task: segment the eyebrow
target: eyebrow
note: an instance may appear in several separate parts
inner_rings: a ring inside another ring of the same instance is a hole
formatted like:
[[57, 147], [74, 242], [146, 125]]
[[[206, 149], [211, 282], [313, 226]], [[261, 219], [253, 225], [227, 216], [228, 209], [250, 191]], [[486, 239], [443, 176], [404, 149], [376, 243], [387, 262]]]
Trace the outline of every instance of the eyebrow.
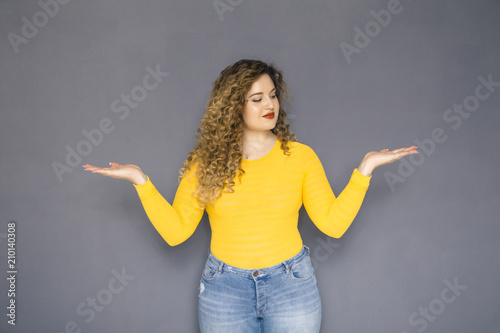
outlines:
[[[250, 98], [255, 95], [264, 94], [261, 92], [257, 92], [253, 94], [248, 97], [249, 98]], [[275, 88], [274, 88], [269, 92], [271, 93], [277, 89]]]

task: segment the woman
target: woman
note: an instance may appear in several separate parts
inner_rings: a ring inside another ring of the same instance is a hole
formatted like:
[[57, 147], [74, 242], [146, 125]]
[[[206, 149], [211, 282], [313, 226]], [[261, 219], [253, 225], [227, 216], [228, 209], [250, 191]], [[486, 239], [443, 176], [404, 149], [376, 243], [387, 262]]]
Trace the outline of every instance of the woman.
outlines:
[[212, 230], [210, 250], [200, 283], [199, 302], [199, 321], [201, 332], [319, 332], [321, 320], [321, 303], [308, 248], [304, 246], [297, 228], [299, 210], [303, 203], [311, 219], [320, 230], [331, 237], [340, 237], [348, 228], [359, 210], [369, 184], [372, 172], [376, 167], [393, 162], [407, 155], [417, 153], [415, 146], [390, 151], [386, 149], [367, 153], [353, 174], [347, 186], [338, 197], [333, 194], [320, 161], [312, 149], [296, 141], [285, 120], [286, 114], [282, 107], [287, 91], [282, 73], [274, 66], [255, 60], [241, 60], [223, 70], [214, 84], [204, 117], [197, 132], [197, 146], [188, 155], [181, 172], [181, 180], [172, 206], [161, 196], [144, 172], [136, 165], [111, 163], [108, 169], [84, 164], [85, 170], [116, 178], [129, 180], [134, 184], [149, 219], [169, 245], [178, 245], [192, 235], [206, 209]]

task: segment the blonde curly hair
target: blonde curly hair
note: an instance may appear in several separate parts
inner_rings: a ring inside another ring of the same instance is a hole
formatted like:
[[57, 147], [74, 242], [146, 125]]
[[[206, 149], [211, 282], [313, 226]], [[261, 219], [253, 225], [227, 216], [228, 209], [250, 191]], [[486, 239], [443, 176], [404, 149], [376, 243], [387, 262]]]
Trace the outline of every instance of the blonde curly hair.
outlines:
[[258, 60], [243, 59], [224, 69], [213, 85], [211, 95], [207, 103], [205, 114], [196, 133], [197, 145], [188, 155], [184, 163], [184, 167], [179, 170], [179, 180], [196, 166], [197, 186], [194, 195], [203, 209], [208, 204], [214, 204], [216, 199], [222, 195], [223, 191], [234, 192], [235, 179], [237, 175], [240, 181], [245, 172], [241, 167], [242, 153], [242, 136], [244, 125], [242, 113], [245, 106], [245, 97], [251, 86], [261, 75], [268, 74], [274, 83], [280, 107], [276, 126], [271, 130], [281, 142], [281, 148], [285, 154], [289, 155], [287, 143], [296, 140], [295, 134], [290, 131], [290, 126], [285, 121], [287, 114], [281, 105], [286, 104], [288, 97], [288, 91], [281, 71], [274, 66]]

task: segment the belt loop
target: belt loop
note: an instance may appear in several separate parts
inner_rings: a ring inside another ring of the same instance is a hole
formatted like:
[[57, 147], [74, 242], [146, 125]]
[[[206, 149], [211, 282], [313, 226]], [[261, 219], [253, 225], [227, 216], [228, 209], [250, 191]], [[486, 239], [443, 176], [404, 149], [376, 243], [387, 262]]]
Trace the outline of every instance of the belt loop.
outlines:
[[290, 267], [288, 263], [288, 261], [284, 261], [283, 264], [285, 268], [285, 273], [288, 274], [289, 274], [290, 270], [291, 271]]
[[221, 272], [222, 272], [224, 266], [224, 262], [222, 261], [220, 261], [219, 264], [218, 271]]

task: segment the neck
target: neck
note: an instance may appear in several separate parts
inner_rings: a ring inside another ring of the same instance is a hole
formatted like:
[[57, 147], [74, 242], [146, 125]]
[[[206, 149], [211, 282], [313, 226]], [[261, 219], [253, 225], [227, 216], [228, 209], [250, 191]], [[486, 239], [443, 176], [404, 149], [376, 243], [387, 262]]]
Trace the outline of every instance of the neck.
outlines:
[[259, 131], [257, 132], [245, 130], [244, 129], [242, 137], [243, 148], [253, 147], [258, 146], [268, 145], [271, 143], [275, 143], [277, 136], [270, 131]]

